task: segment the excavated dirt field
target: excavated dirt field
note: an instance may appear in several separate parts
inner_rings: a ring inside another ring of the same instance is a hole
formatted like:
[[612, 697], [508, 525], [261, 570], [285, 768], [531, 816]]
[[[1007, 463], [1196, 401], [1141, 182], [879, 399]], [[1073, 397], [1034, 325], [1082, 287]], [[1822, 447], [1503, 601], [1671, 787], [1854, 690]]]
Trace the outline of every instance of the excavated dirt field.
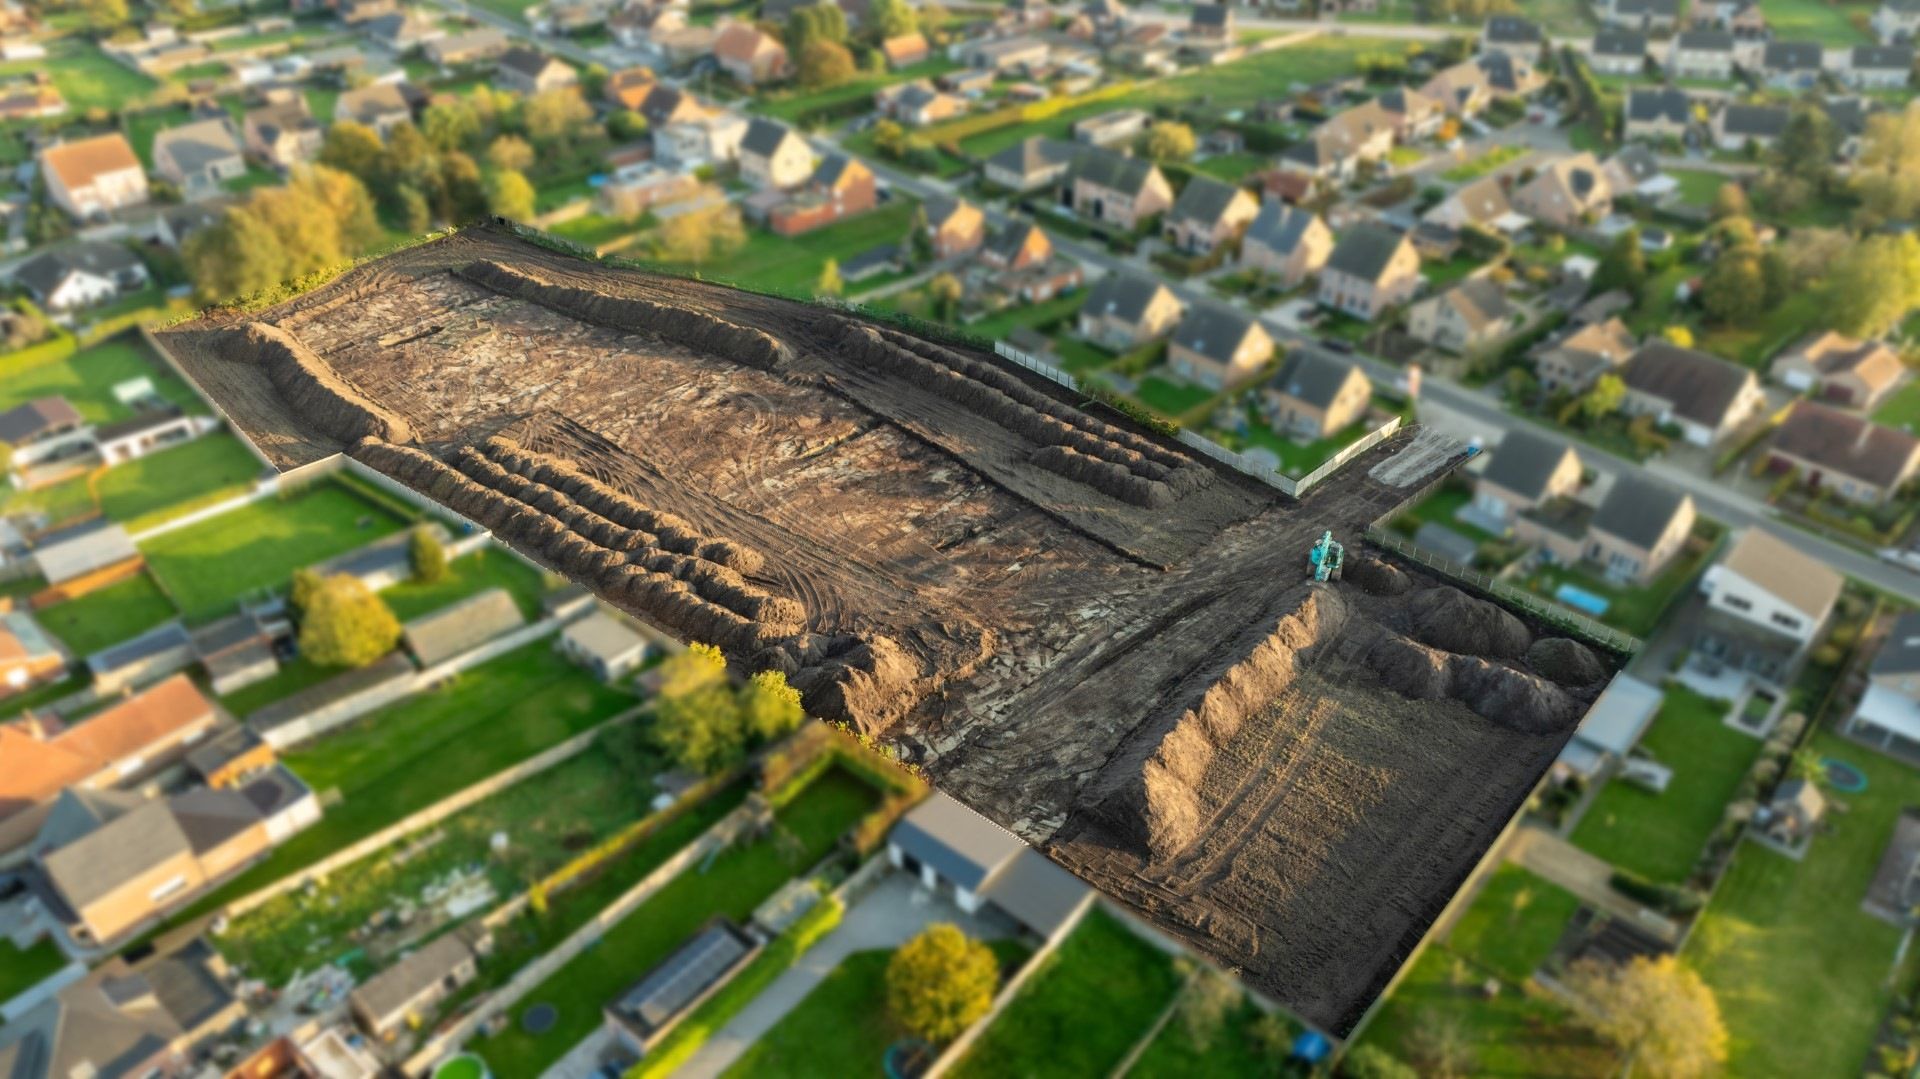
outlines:
[[[1001, 362], [816, 308], [692, 281], [596, 266], [487, 226], [405, 251], [264, 313], [219, 312], [160, 334], [162, 345], [275, 464], [288, 469], [343, 451], [457, 510], [628, 611], [684, 638], [719, 643], [742, 669], [784, 669], [815, 714], [856, 724], [923, 766], [936, 783], [1311, 1020], [1339, 1033], [1351, 1028], [1522, 802], [1610, 674], [1611, 661], [1360, 549], [1359, 530], [1457, 461], [1442, 442], [1402, 435], [1361, 457], [1299, 504], [1109, 413], [1083, 411], [1073, 394]], [[1326, 528], [1350, 546], [1344, 581], [1307, 584], [1306, 550]]]

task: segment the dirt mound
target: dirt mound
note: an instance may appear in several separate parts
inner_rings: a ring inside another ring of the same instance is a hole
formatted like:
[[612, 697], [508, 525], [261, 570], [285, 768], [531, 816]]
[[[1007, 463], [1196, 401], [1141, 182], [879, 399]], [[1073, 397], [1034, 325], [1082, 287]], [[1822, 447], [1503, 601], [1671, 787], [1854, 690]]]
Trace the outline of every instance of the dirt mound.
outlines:
[[1610, 671], [1603, 661], [1584, 645], [1568, 638], [1546, 637], [1538, 640], [1526, 650], [1525, 659], [1528, 665], [1541, 675], [1561, 685], [1577, 687], [1588, 686], [1607, 677]]
[[1412, 636], [1421, 642], [1449, 652], [1471, 655], [1510, 658], [1521, 656], [1532, 642], [1532, 635], [1519, 619], [1493, 603], [1470, 596], [1451, 586], [1440, 586], [1415, 593], [1406, 604], [1412, 618]]
[[1405, 593], [1412, 585], [1411, 578], [1397, 567], [1375, 558], [1360, 558], [1346, 564], [1342, 571], [1343, 579], [1356, 585], [1370, 594], [1391, 596]]
[[646, 332], [704, 353], [721, 356], [748, 366], [770, 371], [791, 357], [789, 349], [764, 331], [742, 326], [690, 308], [671, 306], [633, 297], [616, 296], [587, 288], [553, 283], [525, 271], [490, 260], [482, 260], [454, 270], [455, 275], [499, 293], [530, 301], [579, 319], [626, 330]]
[[1561, 730], [1578, 720], [1586, 706], [1560, 687], [1535, 675], [1471, 656], [1453, 656], [1450, 662], [1453, 678], [1452, 695], [1465, 703], [1481, 716], [1507, 727], [1529, 734], [1545, 734]]
[[1423, 700], [1445, 697], [1451, 693], [1453, 678], [1450, 661], [1455, 657], [1397, 634], [1388, 633], [1382, 635], [1367, 654], [1366, 661], [1388, 687], [1405, 697]]
[[219, 348], [234, 358], [259, 364], [264, 368], [278, 393], [302, 419], [331, 436], [349, 444], [367, 436], [394, 443], [409, 443], [415, 437], [406, 419], [373, 403], [291, 333], [264, 322], [250, 322], [239, 328], [219, 331], [226, 339]]

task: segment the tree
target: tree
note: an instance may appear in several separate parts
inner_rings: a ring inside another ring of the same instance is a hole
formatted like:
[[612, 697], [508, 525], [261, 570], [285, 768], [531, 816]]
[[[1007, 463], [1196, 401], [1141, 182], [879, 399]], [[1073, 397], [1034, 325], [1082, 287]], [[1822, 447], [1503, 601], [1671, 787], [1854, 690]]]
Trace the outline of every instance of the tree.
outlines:
[[1670, 343], [1682, 348], [1692, 348], [1696, 342], [1691, 329], [1683, 325], [1669, 325], [1660, 331], [1661, 336]]
[[1830, 118], [1823, 109], [1802, 104], [1794, 108], [1786, 127], [1771, 150], [1773, 168], [1780, 173], [1818, 187], [1824, 187], [1831, 177], [1833, 156], [1838, 144], [1837, 132]]
[[875, 147], [885, 157], [897, 159], [905, 155], [907, 143], [907, 132], [898, 122], [891, 120], [880, 120], [872, 127], [872, 136]]
[[80, 0], [79, 9], [86, 17], [88, 25], [96, 29], [107, 29], [119, 26], [129, 20], [129, 9], [126, 0]]
[[697, 271], [702, 261], [729, 256], [746, 242], [745, 230], [738, 209], [729, 203], [677, 215], [666, 221], [655, 230], [654, 241], [656, 255], [664, 261], [689, 264]]
[[942, 272], [931, 279], [928, 285], [928, 291], [941, 320], [951, 320], [958, 304], [964, 295], [964, 286], [954, 274]]
[[774, 740], [798, 728], [805, 718], [799, 692], [788, 684], [784, 673], [776, 670], [763, 670], [753, 675], [741, 688], [738, 696], [740, 713], [746, 730], [763, 741]]
[[1162, 121], [1154, 124], [1143, 139], [1143, 153], [1151, 160], [1161, 163], [1185, 161], [1192, 156], [1196, 147], [1194, 132], [1190, 126], [1178, 122]]
[[659, 667], [663, 683], [654, 708], [653, 738], [673, 764], [701, 774], [716, 774], [737, 761], [745, 750], [745, 734], [739, 705], [726, 680], [726, 661], [716, 647], [695, 643], [684, 652], [668, 657]]
[[265, 187], [256, 189], [249, 198], [246, 209], [274, 231], [283, 258], [279, 276], [283, 280], [293, 280], [340, 263], [347, 255], [341, 245], [339, 225], [309, 189], [295, 185], [283, 187]]
[[999, 982], [998, 964], [988, 946], [968, 938], [956, 925], [938, 922], [903, 944], [890, 959], [886, 974], [887, 997], [890, 1014], [907, 1030], [933, 1043], [945, 1043], [955, 1038], [989, 1009]]
[[1744, 246], [1730, 249], [1717, 258], [1704, 277], [1702, 288], [1702, 304], [1709, 315], [1721, 323], [1743, 324], [1760, 316], [1766, 308], [1766, 281], [1758, 248]]
[[323, 580], [306, 601], [298, 638], [301, 654], [319, 666], [363, 667], [391, 651], [401, 636], [401, 626], [385, 602], [357, 577], [341, 574]]
[[432, 220], [431, 208], [425, 196], [418, 187], [408, 184], [401, 184], [393, 188], [396, 205], [395, 215], [403, 232], [415, 234], [424, 232], [430, 227]]
[[1341, 1061], [1340, 1072], [1343, 1079], [1418, 1079], [1418, 1072], [1376, 1045], [1364, 1044], [1350, 1050]]
[[1631, 227], [1616, 238], [1603, 256], [1595, 272], [1594, 288], [1597, 292], [1621, 288], [1636, 293], [1646, 280], [1647, 269], [1644, 251], [1641, 246], [1641, 236], [1638, 227]]
[[789, 15], [784, 34], [785, 43], [790, 52], [797, 55], [810, 44], [821, 40], [844, 45], [848, 40], [848, 29], [844, 12], [836, 3], [827, 2], [797, 8]]
[[1419, 1014], [1406, 1040], [1407, 1051], [1417, 1065], [1419, 1074], [1437, 1079], [1462, 1079], [1475, 1071], [1476, 1059], [1472, 1040], [1467, 1034], [1458, 1016], [1449, 1012], [1426, 1011]]
[[535, 154], [533, 148], [525, 139], [515, 135], [499, 135], [488, 145], [485, 155], [488, 164], [495, 169], [523, 172], [535, 162]]
[[580, 134], [582, 128], [593, 119], [593, 111], [577, 87], [558, 87], [534, 95], [525, 102], [521, 111], [522, 123], [529, 137], [537, 144], [565, 145]]
[[1724, 182], [1718, 187], [1712, 204], [1711, 215], [1713, 220], [1718, 221], [1728, 218], [1745, 218], [1751, 215], [1751, 206], [1745, 191], [1738, 183]]
[[867, 21], [876, 39], [883, 40], [915, 32], [919, 29], [918, 16], [905, 0], [873, 0], [870, 6]]
[[448, 97], [429, 106], [421, 116], [421, 133], [431, 145], [440, 151], [461, 149], [478, 140], [485, 125], [471, 100], [455, 97]]
[[1178, 1018], [1191, 1043], [1203, 1054], [1209, 1052], [1230, 1016], [1243, 1002], [1243, 992], [1237, 983], [1209, 967], [1187, 960], [1181, 960], [1190, 973], [1176, 1005]]
[[1920, 210], [1920, 110], [1901, 109], [1875, 113], [1868, 119], [1860, 155], [1851, 172], [1853, 187], [1862, 204], [1861, 214], [1869, 225], [1889, 221], [1911, 221]]
[[1246, 1027], [1246, 1036], [1249, 1047], [1257, 1056], [1277, 1060], [1289, 1054], [1292, 1040], [1292, 1032], [1287, 1021], [1277, 1014], [1263, 1012]]
[[1589, 422], [1596, 421], [1616, 412], [1624, 401], [1626, 389], [1624, 382], [1617, 374], [1601, 374], [1580, 400], [1580, 411]]
[[845, 286], [837, 259], [830, 257], [824, 261], [821, 273], [815, 285], [815, 294], [822, 296], [839, 296], [843, 294]]
[[352, 175], [370, 185], [380, 177], [385, 154], [385, 149], [379, 135], [366, 125], [342, 119], [329, 126], [317, 157], [319, 163]]
[[1679, 1079], [1708, 1074], [1726, 1060], [1728, 1038], [1714, 994], [1697, 973], [1681, 964], [1674, 956], [1639, 957], [1624, 965], [1587, 960], [1572, 965], [1564, 982], [1580, 1006], [1578, 1014], [1583, 1025], [1627, 1055], [1634, 1070]]
[[250, 295], [275, 286], [285, 279], [286, 258], [274, 229], [244, 206], [229, 207], [216, 222], [191, 234], [183, 247], [183, 264], [201, 299], [208, 301], [224, 301]]
[[437, 166], [437, 154], [417, 127], [410, 123], [402, 122], [392, 127], [387, 133], [381, 167], [385, 177], [390, 183], [410, 183], [420, 187]]
[[1867, 338], [1881, 337], [1898, 325], [1915, 306], [1920, 306], [1920, 238], [1911, 235], [1869, 235], [1829, 267], [1825, 311], [1829, 327], [1852, 336]]
[[362, 254], [381, 242], [385, 234], [378, 221], [373, 201], [364, 183], [351, 173], [319, 165], [295, 171], [293, 185], [303, 190], [314, 205], [321, 206], [338, 230], [337, 247], [346, 256]]
[[606, 124], [610, 137], [622, 142], [637, 140], [648, 134], [650, 126], [645, 116], [640, 112], [630, 109], [614, 110], [608, 117]]
[[409, 556], [413, 580], [423, 583], [434, 583], [445, 578], [448, 568], [448, 560], [445, 548], [430, 527], [420, 526], [412, 532], [409, 542]]
[[519, 171], [502, 169], [489, 174], [486, 181], [486, 200], [489, 213], [515, 221], [524, 222], [531, 220], [535, 211], [535, 192], [531, 183]]
[[311, 569], [296, 570], [292, 577], [289, 596], [289, 603], [295, 614], [304, 614], [313, 597], [318, 591], [323, 581], [319, 574]]
[[809, 43], [800, 51], [797, 66], [797, 78], [804, 88], [815, 89], [836, 86], [849, 80], [855, 73], [854, 60], [849, 50], [843, 45], [828, 40], [816, 40]]

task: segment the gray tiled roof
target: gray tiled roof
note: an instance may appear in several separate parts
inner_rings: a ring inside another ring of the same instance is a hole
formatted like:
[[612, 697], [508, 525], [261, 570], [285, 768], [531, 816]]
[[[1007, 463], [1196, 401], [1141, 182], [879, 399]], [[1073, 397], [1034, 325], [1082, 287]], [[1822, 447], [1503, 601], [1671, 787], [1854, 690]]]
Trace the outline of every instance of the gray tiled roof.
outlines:
[[741, 142], [741, 151], [764, 157], [774, 154], [788, 137], [794, 137], [791, 129], [780, 123], [757, 117], [751, 120]]
[[1364, 223], [1347, 230], [1339, 239], [1329, 259], [1328, 267], [1370, 282], [1378, 281], [1405, 239], [1403, 234], [1385, 226], [1373, 223]]
[[1900, 675], [1920, 672], [1920, 612], [1907, 612], [1897, 618], [1872, 663], [1870, 673], [1874, 675]]
[[1021, 840], [947, 794], [938, 791], [906, 815], [894, 828], [889, 841], [946, 879], [974, 892], [1026, 847]]
[[1525, 497], [1538, 499], [1546, 493], [1546, 484], [1572, 449], [1567, 443], [1525, 429], [1513, 428], [1493, 451], [1481, 478]]
[[1076, 149], [1075, 145], [1065, 141], [1044, 136], [1032, 136], [991, 156], [988, 163], [996, 167], [1025, 176], [1070, 160]]
[[1544, 41], [1545, 37], [1539, 25], [1531, 21], [1513, 16], [1494, 16], [1488, 20], [1485, 29], [1485, 37], [1488, 41], [1502, 43], [1537, 44]]
[[1138, 195], [1158, 169], [1150, 160], [1126, 156], [1103, 148], [1088, 147], [1080, 149], [1075, 155], [1070, 168], [1072, 177], [1130, 196]]
[[1850, 56], [1850, 64], [1853, 69], [1896, 70], [1908, 70], [1913, 66], [1915, 53], [1914, 46], [1906, 44], [1887, 44], [1883, 45], [1860, 45], [1854, 47]]
[[1689, 496], [1675, 488], [1635, 473], [1620, 473], [1592, 520], [1592, 527], [1643, 548], [1651, 548], [1666, 531], [1675, 517], [1689, 501]]
[[1624, 365], [1621, 374], [1628, 387], [1670, 403], [1675, 414], [1710, 427], [1718, 427], [1753, 376], [1749, 369], [1711, 355], [1657, 339], [1644, 344]]
[[1229, 207], [1242, 192], [1242, 188], [1205, 176], [1195, 176], [1189, 181], [1172, 206], [1168, 221], [1188, 221], [1210, 228], [1217, 225]]
[[1785, 131], [1791, 117], [1789, 110], [1783, 107], [1762, 105], [1730, 104], [1725, 109], [1721, 118], [1721, 128], [1726, 134], [1753, 137], [1776, 137]]
[[1145, 314], [1149, 305], [1165, 286], [1158, 281], [1124, 271], [1116, 271], [1103, 277], [1095, 284], [1082, 308], [1083, 312], [1099, 316], [1111, 316], [1128, 323], [1137, 323]]
[[1763, 67], [1772, 72], [1819, 71], [1823, 61], [1823, 49], [1818, 43], [1799, 41], [1773, 41], [1766, 45], [1763, 55]]
[[1692, 29], [1681, 32], [1675, 39], [1676, 48], [1689, 51], [1723, 52], [1732, 53], [1734, 46], [1734, 37], [1729, 31], [1710, 29]]
[[1246, 238], [1246, 242], [1256, 242], [1278, 254], [1285, 255], [1295, 250], [1317, 218], [1313, 212], [1293, 206], [1278, 200], [1263, 203], [1250, 226]]
[[1647, 50], [1646, 34], [1636, 31], [1614, 28], [1607, 28], [1596, 32], [1592, 44], [1592, 54], [1599, 56], [1622, 56], [1643, 57]]
[[1173, 343], [1213, 360], [1223, 363], [1229, 363], [1256, 326], [1256, 320], [1250, 315], [1222, 303], [1202, 300], [1192, 304], [1176, 327], [1172, 337]]
[[1689, 123], [1692, 118], [1692, 101], [1684, 90], [1670, 88], [1635, 88], [1630, 90], [1627, 97], [1626, 114], [1629, 120], [1646, 122], [1659, 121], [1681, 124]]
[[1282, 394], [1318, 408], [1325, 408], [1332, 404], [1357, 367], [1355, 361], [1334, 356], [1308, 346], [1291, 351], [1276, 374], [1268, 381], [1268, 386]]

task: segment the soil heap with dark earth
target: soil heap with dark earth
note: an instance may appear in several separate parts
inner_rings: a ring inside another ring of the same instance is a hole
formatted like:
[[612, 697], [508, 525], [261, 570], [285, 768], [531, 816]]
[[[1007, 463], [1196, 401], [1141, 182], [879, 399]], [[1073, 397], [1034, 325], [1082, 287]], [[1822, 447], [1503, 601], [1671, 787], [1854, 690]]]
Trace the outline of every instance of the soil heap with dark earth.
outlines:
[[[342, 453], [462, 514], [621, 609], [683, 639], [718, 644], [740, 670], [784, 670], [815, 715], [853, 723], [923, 767], [936, 784], [1310, 1020], [1339, 1033], [1351, 1028], [1528, 795], [1610, 673], [1611, 660], [1423, 574], [1364, 552], [1361, 532], [1459, 461], [1446, 441], [1404, 433], [1367, 452], [1298, 502], [989, 354], [922, 338], [832, 309], [577, 259], [493, 225], [434, 241], [358, 268], [316, 291], [264, 311], [221, 310], [158, 335], [163, 347], [277, 468], [291, 469]], [[1306, 552], [1327, 529], [1349, 546], [1344, 581], [1310, 583]]]

